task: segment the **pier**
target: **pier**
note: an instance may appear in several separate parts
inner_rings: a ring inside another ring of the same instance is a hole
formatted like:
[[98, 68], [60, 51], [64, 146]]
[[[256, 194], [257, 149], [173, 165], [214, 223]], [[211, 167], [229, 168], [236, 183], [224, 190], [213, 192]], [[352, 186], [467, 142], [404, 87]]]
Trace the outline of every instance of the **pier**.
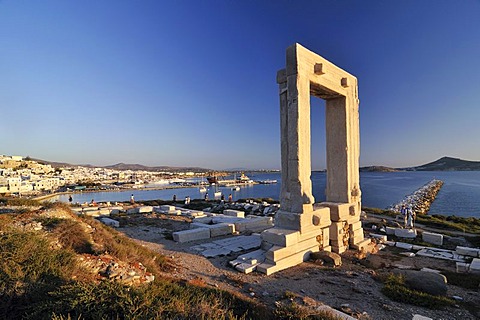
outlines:
[[411, 194], [406, 196], [405, 198], [398, 203], [391, 205], [388, 209], [396, 212], [400, 212], [403, 204], [407, 207], [411, 206], [416, 214], [426, 214], [429, 210], [432, 203], [435, 199], [437, 195], [444, 183], [444, 182], [440, 180], [434, 179]]

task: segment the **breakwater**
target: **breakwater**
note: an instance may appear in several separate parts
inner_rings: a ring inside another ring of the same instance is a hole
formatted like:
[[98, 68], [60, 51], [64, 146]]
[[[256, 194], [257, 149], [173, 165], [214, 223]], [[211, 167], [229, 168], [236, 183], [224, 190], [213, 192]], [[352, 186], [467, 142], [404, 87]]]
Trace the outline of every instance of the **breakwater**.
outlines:
[[413, 209], [416, 214], [426, 214], [429, 210], [432, 203], [435, 199], [437, 195], [444, 183], [444, 182], [440, 180], [434, 179], [411, 194], [407, 196], [398, 203], [391, 205], [388, 209], [396, 212], [400, 212], [403, 205], [409, 206]]

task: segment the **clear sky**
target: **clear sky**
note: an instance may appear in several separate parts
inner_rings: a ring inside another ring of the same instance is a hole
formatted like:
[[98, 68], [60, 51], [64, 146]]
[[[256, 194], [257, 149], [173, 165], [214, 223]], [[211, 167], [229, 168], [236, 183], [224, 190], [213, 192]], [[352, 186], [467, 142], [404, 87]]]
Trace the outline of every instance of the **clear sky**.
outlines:
[[[106, 165], [120, 162], [150, 165], [197, 166], [217, 169], [234, 168], [280, 168], [279, 105], [276, 71], [285, 66], [285, 49], [296, 41], [359, 78], [361, 145], [361, 165], [413, 166], [432, 161], [445, 155], [480, 161], [480, 0], [348, 1], [231, 1], [186, 1], [50, 0], [34, 1], [2, 0], [0, 7], [0, 154], [29, 156], [47, 160], [83, 164]], [[316, 98], [312, 103], [312, 167], [318, 169], [325, 168], [324, 103]]]

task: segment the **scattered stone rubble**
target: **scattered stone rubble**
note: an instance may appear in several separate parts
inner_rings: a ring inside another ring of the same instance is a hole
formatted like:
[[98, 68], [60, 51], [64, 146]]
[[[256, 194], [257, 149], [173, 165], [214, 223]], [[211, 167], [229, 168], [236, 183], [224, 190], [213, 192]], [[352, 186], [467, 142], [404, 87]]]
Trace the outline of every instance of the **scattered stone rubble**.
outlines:
[[242, 235], [234, 237], [230, 237], [225, 239], [216, 240], [212, 242], [196, 245], [190, 248], [207, 257], [214, 257], [218, 256], [227, 255], [231, 253], [236, 253], [247, 250], [258, 248], [261, 246], [261, 238], [259, 234], [253, 234], [249, 236]]
[[[121, 213], [134, 214], [160, 213], [177, 216], [183, 216], [193, 219], [189, 229], [172, 233], [174, 241], [182, 243], [200, 240], [212, 239], [223, 236], [232, 236], [230, 237], [191, 247], [205, 257], [221, 256], [253, 249], [257, 250], [240, 255], [237, 259], [230, 261], [230, 265], [242, 272], [248, 273], [253, 271], [268, 259], [279, 259], [271, 256], [273, 251], [269, 251], [268, 242], [264, 241], [258, 233], [273, 227], [273, 215], [279, 210], [279, 205], [260, 204], [253, 202], [220, 204], [203, 211], [192, 210], [168, 205], [125, 207], [121, 206], [74, 208], [77, 214], [83, 214], [95, 217], [104, 224], [114, 227], [120, 227], [119, 222], [108, 217]], [[408, 229], [385, 226], [374, 230], [379, 233], [370, 233], [368, 237], [377, 243], [377, 250], [382, 250], [386, 245], [393, 246], [406, 250], [404, 254], [410, 257], [421, 256], [454, 261], [456, 265], [457, 272], [468, 273], [480, 273], [480, 249], [458, 246], [454, 250], [414, 245], [398, 241], [388, 241], [387, 236], [392, 235], [398, 238], [415, 239], [418, 235], [416, 229]], [[108, 264], [105, 259], [86, 257], [84, 261], [101, 274], [109, 278], [119, 279], [124, 282], [146, 282], [154, 280], [150, 274], [139, 272], [134, 274], [132, 270], [113, 263], [107, 271]], [[438, 246], [443, 246], [444, 235], [425, 231], [421, 233], [422, 241]], [[436, 193], [441, 186], [441, 181], [435, 180], [420, 190], [437, 188]], [[32, 223], [20, 226], [25, 229], [42, 230], [41, 223]], [[124, 271], [113, 272], [119, 268]], [[275, 255], [282, 255], [281, 250]], [[290, 251], [296, 249], [292, 247]]]
[[413, 194], [408, 195], [402, 200], [398, 203], [391, 206], [387, 209], [397, 212], [401, 212], [402, 205], [411, 206], [415, 213], [420, 214], [425, 214], [428, 212], [432, 202], [434, 201], [444, 182], [443, 181], [434, 179], [414, 192]]
[[[250, 200], [245, 203], [237, 203], [237, 202], [217, 204], [202, 211], [193, 210], [169, 205], [153, 206], [134, 206], [130, 205], [126, 206], [112, 206], [108, 205], [102, 206], [94, 206], [71, 208], [75, 213], [93, 217], [105, 224], [114, 227], [120, 227], [119, 221], [109, 218], [121, 213], [132, 214], [141, 214], [158, 213], [172, 215], [185, 216], [193, 219], [216, 216], [217, 220], [213, 221], [207, 219], [203, 221], [197, 220], [196, 223], [202, 223], [211, 225], [223, 223], [218, 220], [225, 216], [231, 216], [239, 219], [229, 219], [228, 223], [234, 223], [237, 228], [231, 230], [226, 234], [232, 234], [236, 232], [250, 231], [254, 232], [261, 231], [268, 227], [272, 227], [272, 218], [280, 208], [280, 204], [270, 204], [266, 202], [258, 203]], [[197, 224], [192, 226], [192, 230], [202, 227], [213, 229], [213, 233], [210, 237], [220, 236], [224, 234], [215, 234], [215, 230], [220, 230], [222, 226], [201, 226]], [[187, 241], [199, 240], [205, 238], [198, 235], [201, 238], [192, 237], [192, 239]], [[253, 220], [258, 217], [264, 217], [267, 219], [261, 219]], [[189, 231], [194, 234], [202, 231]], [[206, 231], [202, 232], [206, 235]]]
[[231, 210], [226, 212], [228, 214], [219, 214], [207, 213], [203, 216], [194, 216], [189, 230], [178, 231], [173, 233], [173, 239], [178, 242], [187, 242], [235, 234], [242, 232], [258, 232], [273, 227], [273, 219], [270, 217], [252, 216], [242, 217], [243, 213]]
[[35, 221], [27, 221], [17, 220], [15, 221], [14, 222], [14, 227], [16, 227], [16, 228], [27, 232], [30, 231], [38, 231], [43, 229], [43, 226], [41, 222]]
[[[421, 246], [399, 241], [387, 241], [387, 235], [394, 235], [399, 238], [414, 239], [417, 235], [416, 229], [407, 229], [387, 227], [379, 229], [378, 231], [386, 233], [386, 235], [370, 233], [370, 237], [378, 243], [377, 247], [380, 251], [387, 245], [396, 247], [408, 251], [401, 254], [411, 257], [420, 256], [433, 258], [452, 261], [456, 263], [456, 271], [460, 273], [480, 273], [480, 249], [461, 246], [456, 246], [455, 250], [450, 250], [441, 248]], [[440, 246], [443, 245], [443, 241], [444, 235], [436, 233], [428, 232], [423, 231], [422, 234], [422, 241]]]
[[99, 279], [108, 279], [120, 282], [124, 284], [131, 285], [147, 283], [154, 281], [155, 276], [148, 272], [145, 266], [138, 262], [131, 264], [123, 262], [109, 255], [104, 254], [104, 255], [95, 256], [86, 254], [80, 256], [81, 265], [83, 266]]
[[233, 210], [242, 211], [247, 215], [268, 216], [273, 217], [280, 208], [280, 204], [271, 204], [264, 202], [259, 203], [249, 199], [246, 203], [235, 202], [231, 203], [228, 202], [221, 204], [216, 205], [210, 208], [203, 210], [207, 212], [218, 213], [224, 213], [224, 210], [229, 210], [229, 209]]

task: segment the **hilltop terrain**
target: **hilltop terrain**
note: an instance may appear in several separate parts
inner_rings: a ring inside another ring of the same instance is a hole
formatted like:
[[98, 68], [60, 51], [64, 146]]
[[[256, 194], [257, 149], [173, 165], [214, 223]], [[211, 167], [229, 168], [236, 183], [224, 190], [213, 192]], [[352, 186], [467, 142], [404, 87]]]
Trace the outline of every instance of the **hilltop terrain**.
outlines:
[[475, 171], [480, 170], [480, 161], [469, 161], [456, 158], [448, 157], [443, 157], [437, 160], [423, 165], [411, 168], [405, 168], [406, 170], [423, 171]]
[[[480, 170], [480, 161], [470, 161], [446, 156], [429, 163], [412, 167], [395, 168], [386, 166], [367, 166], [359, 168], [361, 172], [385, 172], [408, 171], [476, 171]], [[135, 164], [117, 163], [118, 164], [103, 166], [95, 166], [88, 164], [80, 166], [89, 167], [99, 167], [118, 170], [148, 171], [155, 172], [161, 171], [178, 172], [186, 172], [190, 171], [195, 172], [210, 172], [214, 170], [208, 168], [194, 167], [159, 166], [147, 166], [139, 164]], [[30, 159], [40, 163], [49, 164], [54, 168], [78, 166], [72, 164], [34, 159]], [[240, 169], [236, 169], [226, 170], [228, 171], [248, 171], [245, 169]]]
[[445, 156], [435, 161], [425, 164], [417, 166], [411, 167], [398, 168], [394, 168], [382, 166], [375, 166], [361, 167], [360, 170], [362, 172], [385, 172], [408, 171], [476, 171], [480, 170], [480, 161], [469, 161]]
[[139, 164], [133, 164], [119, 163], [111, 165], [103, 166], [96, 166], [89, 164], [82, 164], [80, 165], [61, 162], [57, 162], [31, 158], [27, 157], [30, 160], [35, 161], [39, 163], [51, 165], [53, 168], [72, 167], [80, 166], [85, 167], [96, 167], [109, 169], [120, 170], [144, 171], [159, 172], [197, 172], [208, 172], [212, 171], [212, 169], [197, 167], [189, 167], [167, 166], [147, 166]]
[[[115, 217], [121, 223], [118, 231], [105, 226], [93, 218], [76, 216], [65, 204], [40, 205], [34, 201], [21, 203], [17, 200], [5, 200], [7, 205], [0, 208], [0, 247], [5, 248], [0, 254], [0, 295], [7, 298], [0, 301], [0, 318], [71, 319], [114, 319], [118, 317], [128, 319], [243, 319], [339, 319], [328, 312], [320, 311], [326, 304], [359, 319], [411, 319], [414, 313], [438, 319], [475, 319], [479, 314], [478, 288], [480, 277], [468, 276], [468, 281], [460, 280], [467, 275], [455, 274], [455, 264], [449, 261], [435, 260], [424, 257], [407, 258], [396, 248], [388, 248], [370, 255], [362, 255], [354, 251], [349, 251], [342, 255], [342, 264], [336, 267], [320, 261], [310, 261], [269, 276], [256, 273], [244, 274], [230, 268], [228, 262], [240, 253], [205, 259], [190, 248], [197, 243], [178, 243], [171, 240], [172, 232], [188, 228], [189, 220], [184, 217], [159, 214], [125, 214]], [[448, 296], [459, 296], [464, 300], [455, 302], [447, 297], [409, 296], [400, 295], [394, 299], [387, 292], [391, 271], [399, 266], [414, 268], [428, 267], [441, 270], [449, 277]], [[375, 226], [384, 225], [387, 221], [376, 219], [364, 222], [367, 233]], [[447, 245], [453, 245], [455, 240], [467, 243], [463, 237], [452, 237]]]

